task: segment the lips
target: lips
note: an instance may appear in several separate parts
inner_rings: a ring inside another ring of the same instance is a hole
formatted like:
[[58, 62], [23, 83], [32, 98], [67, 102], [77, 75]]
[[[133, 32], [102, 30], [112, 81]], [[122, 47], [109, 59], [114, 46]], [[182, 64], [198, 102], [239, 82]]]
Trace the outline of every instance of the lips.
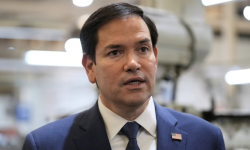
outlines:
[[124, 84], [125, 85], [134, 85], [139, 84], [143, 82], [145, 82], [145, 80], [140, 77], [134, 77], [136, 78], [131, 78], [127, 80]]

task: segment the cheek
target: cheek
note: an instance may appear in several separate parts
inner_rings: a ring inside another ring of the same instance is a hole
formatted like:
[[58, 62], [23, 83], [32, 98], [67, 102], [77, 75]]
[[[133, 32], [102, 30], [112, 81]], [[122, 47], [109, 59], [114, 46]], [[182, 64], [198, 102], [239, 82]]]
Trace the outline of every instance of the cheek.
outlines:
[[147, 66], [148, 73], [149, 71], [151, 76], [155, 76], [157, 72], [157, 61], [154, 55], [152, 56], [151, 56], [147, 63], [149, 64], [147, 65], [148, 67]]
[[116, 68], [110, 66], [106, 67], [108, 66], [101, 66], [96, 70], [97, 82], [100, 84], [104, 84], [104, 86], [110, 85], [115, 82], [116, 79], [118, 75], [117, 75], [115, 71], [116, 71]]

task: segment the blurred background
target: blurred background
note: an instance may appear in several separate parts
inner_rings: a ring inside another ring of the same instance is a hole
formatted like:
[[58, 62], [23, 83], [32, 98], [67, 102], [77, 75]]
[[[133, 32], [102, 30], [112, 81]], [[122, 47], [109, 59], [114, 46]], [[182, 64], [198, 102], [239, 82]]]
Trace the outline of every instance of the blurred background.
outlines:
[[223, 133], [227, 150], [250, 150], [250, 44], [250, 0], [244, 0], [111, 0], [0, 0], [0, 150], [17, 150], [21, 149], [26, 134], [35, 129], [55, 120], [80, 112], [89, 108], [95, 103], [98, 97], [98, 91], [95, 85], [89, 83], [84, 69], [81, 65], [82, 55], [79, 34], [81, 27], [90, 14], [100, 7], [115, 2], [125, 2], [138, 5], [149, 15], [156, 24], [159, 32], [158, 53], [158, 68], [154, 98], [160, 105], [196, 115], [220, 127]]

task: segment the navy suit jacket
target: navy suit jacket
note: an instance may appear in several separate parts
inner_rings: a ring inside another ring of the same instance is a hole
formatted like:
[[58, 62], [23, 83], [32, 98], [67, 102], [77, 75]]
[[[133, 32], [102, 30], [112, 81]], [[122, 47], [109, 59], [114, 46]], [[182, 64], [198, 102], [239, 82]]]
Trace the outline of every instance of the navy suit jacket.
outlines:
[[[93, 107], [83, 112], [60, 120], [49, 124], [42, 127], [28, 134], [25, 141], [23, 146], [23, 150], [111, 150], [110, 144], [107, 135], [104, 123], [98, 108], [98, 102]], [[222, 134], [219, 128], [200, 118], [192, 115], [179, 112], [160, 106], [155, 103], [157, 123], [157, 150], [225, 150], [223, 138]], [[172, 139], [171, 133], [176, 133], [182, 135], [182, 140], [176, 140]]]

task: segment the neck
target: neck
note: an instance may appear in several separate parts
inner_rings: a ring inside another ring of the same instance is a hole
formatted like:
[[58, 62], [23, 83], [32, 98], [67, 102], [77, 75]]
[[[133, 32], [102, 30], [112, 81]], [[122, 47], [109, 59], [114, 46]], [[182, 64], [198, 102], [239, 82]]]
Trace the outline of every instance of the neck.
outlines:
[[111, 104], [101, 98], [101, 100], [104, 106], [105, 106], [112, 111], [123, 118], [129, 121], [133, 121], [134, 120], [143, 113], [143, 112], [147, 106], [150, 99], [150, 98], [143, 103], [142, 104], [134, 105], [117, 104]]

